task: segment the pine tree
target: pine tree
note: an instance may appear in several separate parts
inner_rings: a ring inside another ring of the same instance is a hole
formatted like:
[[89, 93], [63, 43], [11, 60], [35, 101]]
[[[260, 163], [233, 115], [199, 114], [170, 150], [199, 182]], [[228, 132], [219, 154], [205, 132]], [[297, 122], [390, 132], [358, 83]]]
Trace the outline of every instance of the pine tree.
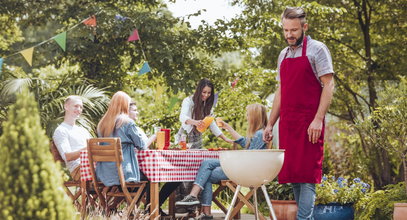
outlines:
[[8, 119], [3, 125], [3, 134], [0, 138], [0, 219], [8, 220], [33, 219], [40, 220], [73, 219], [75, 215], [73, 206], [69, 198], [65, 193], [63, 187], [62, 172], [59, 165], [54, 162], [49, 151], [49, 141], [43, 129], [41, 128], [38, 108], [33, 95], [26, 91], [24, 91], [17, 96], [17, 101], [9, 110], [8, 115]]

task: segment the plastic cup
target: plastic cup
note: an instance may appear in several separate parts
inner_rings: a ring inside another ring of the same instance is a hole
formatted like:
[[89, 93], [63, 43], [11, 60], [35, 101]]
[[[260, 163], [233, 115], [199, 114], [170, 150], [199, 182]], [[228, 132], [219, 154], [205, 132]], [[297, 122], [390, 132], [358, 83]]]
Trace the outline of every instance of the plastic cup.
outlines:
[[217, 126], [221, 128], [222, 126], [223, 128], [223, 121], [221, 117], [217, 117], [216, 120], [216, 122]]

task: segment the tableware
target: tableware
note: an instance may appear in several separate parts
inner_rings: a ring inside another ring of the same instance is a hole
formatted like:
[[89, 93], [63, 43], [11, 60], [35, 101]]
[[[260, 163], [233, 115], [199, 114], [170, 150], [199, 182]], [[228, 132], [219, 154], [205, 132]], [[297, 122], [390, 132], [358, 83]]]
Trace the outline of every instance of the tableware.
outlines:
[[222, 128], [223, 126], [223, 119], [221, 117], [217, 117], [216, 119], [216, 123], [218, 127]]
[[165, 141], [164, 150], [168, 150], [168, 149], [170, 145], [170, 136], [171, 138], [170, 133], [171, 129], [169, 129], [161, 128], [160, 131], [164, 131], [165, 133]]

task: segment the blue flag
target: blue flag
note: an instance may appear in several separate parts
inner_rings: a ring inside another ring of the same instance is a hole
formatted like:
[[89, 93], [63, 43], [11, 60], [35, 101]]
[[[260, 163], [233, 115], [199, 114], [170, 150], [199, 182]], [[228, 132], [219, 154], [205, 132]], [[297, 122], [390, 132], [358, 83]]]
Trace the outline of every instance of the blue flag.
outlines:
[[139, 71], [139, 75], [138, 73], [139, 76], [144, 74], [150, 72], [151, 70], [148, 64], [148, 62], [145, 62]]
[[214, 99], [213, 108], [215, 108], [218, 101], [219, 92], [214, 95]]
[[0, 75], [2, 71], [3, 58], [0, 58]]

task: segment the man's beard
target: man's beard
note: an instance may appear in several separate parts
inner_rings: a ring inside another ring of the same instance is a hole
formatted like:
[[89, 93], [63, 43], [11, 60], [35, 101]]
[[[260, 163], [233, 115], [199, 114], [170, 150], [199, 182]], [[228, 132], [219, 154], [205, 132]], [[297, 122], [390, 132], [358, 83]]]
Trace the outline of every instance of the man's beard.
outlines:
[[294, 46], [295, 47], [299, 46], [302, 42], [305, 35], [304, 31], [302, 31], [301, 37], [298, 39], [297, 40], [294, 45], [291, 45], [289, 44], [287, 39], [285, 39], [285, 40], [289, 46]]

